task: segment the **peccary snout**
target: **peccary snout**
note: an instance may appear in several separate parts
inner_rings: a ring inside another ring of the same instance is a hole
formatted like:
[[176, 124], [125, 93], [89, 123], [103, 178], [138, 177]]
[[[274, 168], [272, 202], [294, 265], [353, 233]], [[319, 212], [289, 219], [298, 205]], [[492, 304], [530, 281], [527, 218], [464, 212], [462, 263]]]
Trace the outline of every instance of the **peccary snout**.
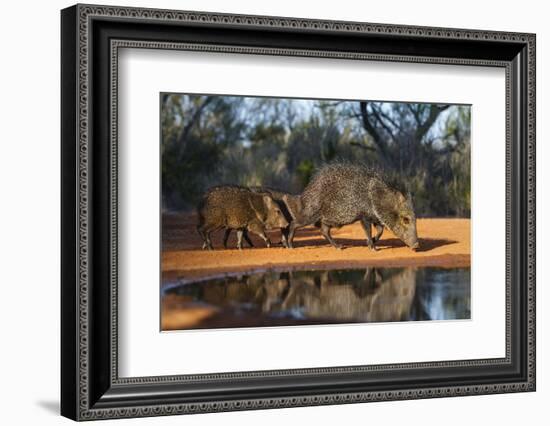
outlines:
[[267, 212], [267, 216], [264, 222], [267, 229], [271, 229], [284, 228], [288, 227], [289, 223], [286, 219], [278, 203], [274, 201], [272, 197], [268, 195], [264, 195], [263, 200], [265, 207], [265, 211]]
[[399, 218], [397, 222], [390, 228], [394, 234], [406, 244], [410, 248], [416, 250], [419, 246], [417, 234], [416, 229], [416, 222], [414, 218], [409, 218], [411, 217], [407, 215]]
[[275, 189], [267, 187], [256, 186], [250, 188], [250, 190], [257, 193], [268, 194], [277, 203], [283, 214], [287, 224], [285, 227], [280, 227], [281, 233], [281, 244], [286, 247], [288, 246], [287, 237], [288, 237], [289, 227], [292, 222], [297, 216], [301, 208], [299, 195], [293, 195], [289, 193]]

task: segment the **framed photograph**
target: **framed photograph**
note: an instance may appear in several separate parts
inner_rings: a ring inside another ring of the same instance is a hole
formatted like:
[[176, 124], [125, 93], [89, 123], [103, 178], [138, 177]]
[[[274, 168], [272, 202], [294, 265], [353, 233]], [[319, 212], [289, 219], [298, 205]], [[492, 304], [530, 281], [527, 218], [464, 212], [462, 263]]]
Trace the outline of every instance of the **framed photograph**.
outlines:
[[531, 34], [86, 5], [77, 5], [61, 11], [62, 96], [62, 342], [61, 413], [74, 420], [84, 420], [535, 391], [535, 34]]

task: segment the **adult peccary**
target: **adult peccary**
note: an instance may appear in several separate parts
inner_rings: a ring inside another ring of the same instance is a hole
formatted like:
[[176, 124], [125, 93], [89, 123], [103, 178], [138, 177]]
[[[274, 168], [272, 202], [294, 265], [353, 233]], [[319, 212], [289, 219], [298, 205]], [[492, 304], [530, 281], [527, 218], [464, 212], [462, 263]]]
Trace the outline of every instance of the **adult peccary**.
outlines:
[[251, 247], [252, 243], [245, 232], [249, 231], [259, 235], [270, 248], [271, 242], [265, 233], [265, 229], [285, 228], [289, 225], [279, 207], [270, 195], [252, 192], [248, 188], [232, 185], [224, 185], [211, 188], [204, 195], [198, 207], [199, 222], [197, 229], [203, 240], [203, 249], [213, 249], [210, 237], [211, 232], [221, 229], [237, 231], [237, 247], [242, 250], [243, 235]]
[[[339, 227], [360, 220], [364, 230], [369, 248], [376, 251], [375, 244], [381, 237], [384, 227], [388, 228], [411, 249], [419, 248], [416, 227], [416, 220], [411, 195], [401, 183], [386, 176], [382, 173], [362, 165], [341, 163], [334, 163], [322, 167], [314, 176], [300, 197], [301, 211], [297, 218], [291, 223], [288, 236], [289, 248], [293, 248], [293, 240], [296, 229], [311, 224], [319, 224], [324, 237], [336, 248], [342, 248], [332, 238], [330, 232], [332, 227]], [[377, 235], [372, 239], [371, 224], [377, 228]]]

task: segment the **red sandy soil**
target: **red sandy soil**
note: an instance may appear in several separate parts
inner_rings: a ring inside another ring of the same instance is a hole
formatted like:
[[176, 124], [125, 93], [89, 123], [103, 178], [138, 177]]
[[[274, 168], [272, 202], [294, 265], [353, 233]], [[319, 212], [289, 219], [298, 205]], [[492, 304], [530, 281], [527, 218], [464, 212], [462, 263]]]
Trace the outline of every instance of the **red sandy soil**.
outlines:
[[348, 323], [354, 322], [335, 319], [313, 318], [295, 319], [297, 318], [273, 318], [260, 312], [253, 315], [247, 315], [237, 314], [229, 309], [225, 309], [206, 304], [198, 304], [183, 296], [172, 294], [163, 295], [162, 302], [161, 330], [166, 331], [174, 330], [197, 329], [208, 329], [231, 328], [254, 327], [300, 325], [304, 325]]
[[212, 239], [215, 251], [201, 250], [202, 241], [195, 228], [197, 223], [195, 214], [182, 215], [164, 214], [162, 228], [162, 270], [164, 283], [172, 278], [191, 278], [225, 273], [251, 271], [257, 269], [293, 268], [298, 269], [347, 268], [370, 266], [389, 267], [417, 266], [466, 267], [470, 266], [470, 219], [417, 219], [417, 225], [420, 247], [416, 252], [408, 248], [387, 229], [377, 244], [378, 251], [371, 251], [366, 245], [365, 236], [361, 225], [357, 223], [333, 230], [332, 235], [340, 243], [345, 245], [343, 250], [334, 249], [322, 236], [317, 228], [307, 227], [298, 230], [294, 242], [296, 247], [291, 250], [280, 246], [280, 231], [273, 231], [268, 233], [273, 244], [272, 248], [266, 248], [264, 243], [258, 237], [250, 235], [255, 247], [250, 249], [246, 244], [243, 250], [236, 250], [236, 237], [234, 231], [230, 237], [227, 250], [223, 249], [222, 241], [223, 231], [214, 232]]

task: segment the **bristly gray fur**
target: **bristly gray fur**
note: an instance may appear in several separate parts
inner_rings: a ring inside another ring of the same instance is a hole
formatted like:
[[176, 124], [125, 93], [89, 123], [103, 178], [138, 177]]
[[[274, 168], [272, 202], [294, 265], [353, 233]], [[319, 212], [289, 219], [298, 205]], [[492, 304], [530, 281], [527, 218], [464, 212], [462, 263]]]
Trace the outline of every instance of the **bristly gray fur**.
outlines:
[[377, 165], [368, 165], [361, 163], [348, 160], [338, 160], [326, 164], [318, 168], [310, 179], [313, 180], [317, 174], [329, 172], [330, 169], [338, 169], [342, 167], [359, 169], [365, 177], [370, 177], [377, 178], [390, 188], [400, 192], [405, 196], [410, 195], [410, 189], [406, 182], [401, 177], [389, 172]]
[[323, 234], [332, 245], [338, 246], [330, 236], [330, 228], [335, 227], [340, 227], [360, 220], [365, 230], [369, 246], [373, 248], [370, 234], [371, 230], [371, 225], [388, 227], [397, 236], [412, 247], [417, 247], [416, 220], [410, 194], [403, 182], [377, 169], [360, 164], [344, 162], [335, 162], [323, 166], [315, 173], [300, 197], [301, 210], [298, 218], [291, 225], [289, 235], [291, 247], [295, 229], [304, 226], [312, 224], [319, 224]]

